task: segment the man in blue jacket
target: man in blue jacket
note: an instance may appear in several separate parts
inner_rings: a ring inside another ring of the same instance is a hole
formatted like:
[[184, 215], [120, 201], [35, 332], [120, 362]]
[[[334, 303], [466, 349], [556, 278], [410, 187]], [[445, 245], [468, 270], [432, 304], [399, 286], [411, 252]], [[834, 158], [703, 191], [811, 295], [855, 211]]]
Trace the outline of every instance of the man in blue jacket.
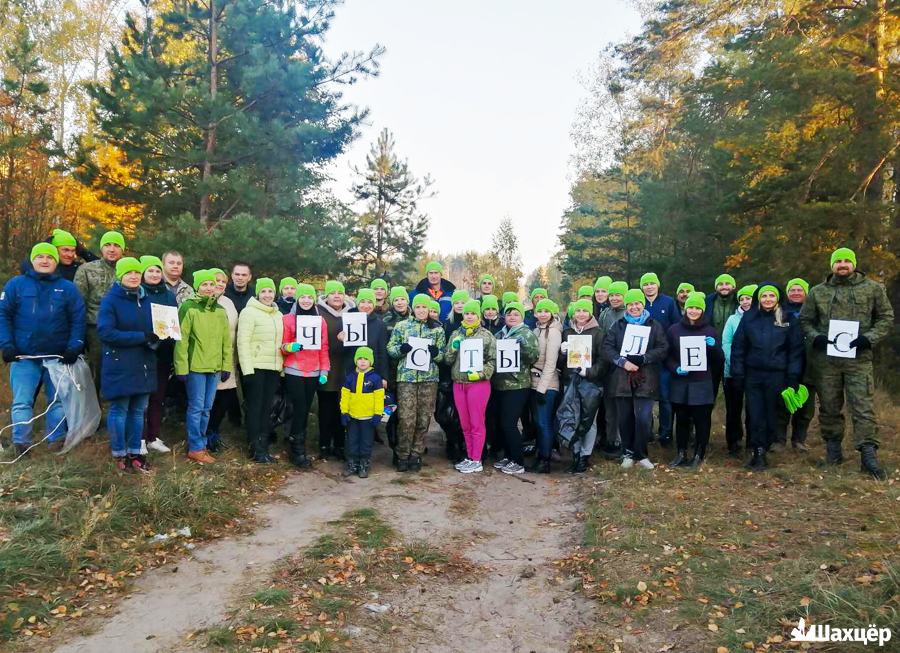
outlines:
[[58, 274], [59, 254], [56, 247], [49, 243], [38, 243], [32, 249], [30, 257], [32, 269], [8, 282], [0, 296], [0, 348], [4, 362], [10, 363], [10, 382], [12, 393], [13, 442], [18, 455], [27, 451], [31, 444], [31, 425], [26, 423], [32, 418], [36, 389], [43, 383], [48, 402], [52, 402], [46, 416], [46, 429], [52, 442], [64, 439], [66, 432], [62, 403], [53, 400], [56, 393], [48, 372], [40, 359], [18, 359], [23, 356], [60, 356], [65, 364], [73, 364], [84, 347], [86, 320], [85, 304], [75, 285]]
[[[655, 272], [647, 272], [640, 278], [640, 286], [646, 299], [645, 308], [649, 313], [651, 318], [662, 326], [665, 333], [673, 325], [680, 321], [680, 315], [674, 299], [670, 296], [660, 293], [660, 280]], [[669, 396], [670, 381], [671, 375], [665, 365], [660, 367], [659, 432], [659, 442], [661, 446], [666, 447], [671, 443], [673, 426], [673, 414]]]
[[440, 308], [439, 319], [443, 323], [450, 314], [452, 307], [452, 295], [456, 288], [452, 282], [442, 277], [442, 264], [436, 261], [431, 261], [425, 267], [426, 277], [421, 280], [410, 294], [410, 305], [417, 294], [423, 294], [439, 303]]

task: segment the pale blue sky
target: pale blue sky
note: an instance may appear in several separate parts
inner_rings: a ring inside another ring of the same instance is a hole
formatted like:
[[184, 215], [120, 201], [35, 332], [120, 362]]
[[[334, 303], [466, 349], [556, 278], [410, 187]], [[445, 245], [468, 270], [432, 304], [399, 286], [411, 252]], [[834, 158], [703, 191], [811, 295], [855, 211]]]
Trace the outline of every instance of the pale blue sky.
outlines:
[[497, 0], [438, 2], [407, 0], [348, 0], [338, 11], [326, 41], [326, 51], [332, 56], [341, 51], [367, 49], [377, 42], [387, 47], [378, 77], [345, 89], [346, 101], [371, 108], [370, 117], [360, 139], [331, 168], [336, 193], [348, 201], [352, 165], [362, 166], [371, 143], [384, 126], [394, 133], [398, 151], [416, 174], [431, 173], [438, 194], [424, 205], [433, 221], [426, 248], [446, 252], [490, 248], [490, 236], [504, 215], [512, 217], [519, 236], [525, 273], [545, 262], [556, 246], [559, 220], [568, 203], [573, 148], [570, 131], [579, 104], [586, 94], [578, 76], [589, 72], [603, 46], [637, 32], [640, 24], [634, 5], [618, 0], [563, 0], [553, 3], [524, 0]]

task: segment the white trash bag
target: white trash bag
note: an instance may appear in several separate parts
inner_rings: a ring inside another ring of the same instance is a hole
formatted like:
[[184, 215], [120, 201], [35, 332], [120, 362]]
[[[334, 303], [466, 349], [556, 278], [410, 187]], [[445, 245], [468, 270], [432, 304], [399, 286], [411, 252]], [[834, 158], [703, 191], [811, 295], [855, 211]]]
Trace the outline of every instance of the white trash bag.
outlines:
[[95, 433], [101, 420], [101, 411], [89, 366], [82, 356], [74, 364], [66, 365], [57, 359], [44, 359], [43, 364], [47, 369], [57, 394], [57, 400], [62, 403], [67, 425], [67, 433], [64, 445], [59, 454], [66, 454], [86, 438]]

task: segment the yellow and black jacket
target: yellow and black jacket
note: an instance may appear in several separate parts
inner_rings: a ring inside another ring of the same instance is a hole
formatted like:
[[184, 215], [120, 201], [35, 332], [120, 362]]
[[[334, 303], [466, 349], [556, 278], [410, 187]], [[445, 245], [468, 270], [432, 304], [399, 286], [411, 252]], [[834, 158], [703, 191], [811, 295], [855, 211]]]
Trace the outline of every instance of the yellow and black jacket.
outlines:
[[384, 410], [384, 392], [382, 378], [372, 370], [368, 370], [364, 373], [352, 372], [347, 375], [341, 388], [340, 410], [342, 414], [349, 414], [351, 418], [363, 420], [382, 415]]

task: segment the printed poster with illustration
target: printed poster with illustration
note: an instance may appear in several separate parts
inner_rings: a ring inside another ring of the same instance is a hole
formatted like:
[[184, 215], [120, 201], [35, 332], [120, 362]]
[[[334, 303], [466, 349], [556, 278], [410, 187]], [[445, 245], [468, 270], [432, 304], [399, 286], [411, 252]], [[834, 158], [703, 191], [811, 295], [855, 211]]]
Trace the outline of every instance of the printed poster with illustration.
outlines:
[[182, 338], [178, 316], [178, 311], [177, 307], [158, 304], [151, 304], [151, 314], [154, 333], [161, 339], [181, 340]]
[[567, 355], [567, 368], [572, 369], [583, 367], [590, 368], [592, 364], [592, 336], [588, 335], [570, 335], [567, 340], [569, 347]]

